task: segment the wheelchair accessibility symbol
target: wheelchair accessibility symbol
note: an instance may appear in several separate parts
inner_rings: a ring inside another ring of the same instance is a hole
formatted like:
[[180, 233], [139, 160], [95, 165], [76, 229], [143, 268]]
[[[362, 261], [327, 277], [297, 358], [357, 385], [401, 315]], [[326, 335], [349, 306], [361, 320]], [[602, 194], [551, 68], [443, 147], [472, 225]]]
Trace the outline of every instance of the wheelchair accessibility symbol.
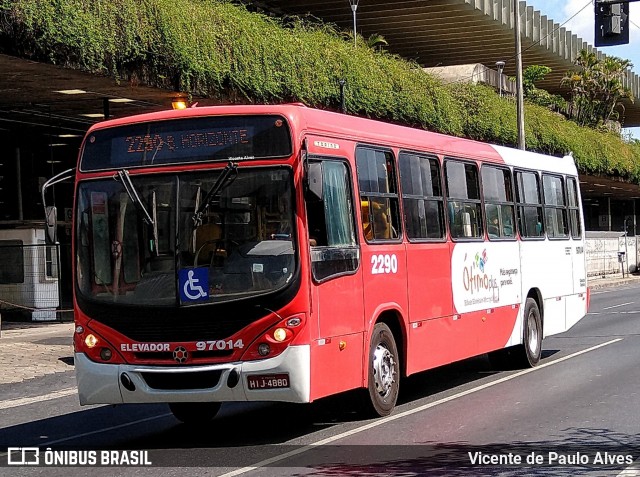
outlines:
[[179, 270], [179, 281], [180, 297], [182, 302], [204, 301], [208, 299], [209, 293], [208, 267], [199, 267], [201, 268], [187, 269], [183, 269]]

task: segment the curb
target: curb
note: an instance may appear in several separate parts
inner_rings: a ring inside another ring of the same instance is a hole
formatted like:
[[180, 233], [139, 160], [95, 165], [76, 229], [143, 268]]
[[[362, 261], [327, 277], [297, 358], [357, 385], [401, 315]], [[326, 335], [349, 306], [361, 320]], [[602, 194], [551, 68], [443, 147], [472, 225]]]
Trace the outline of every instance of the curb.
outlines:
[[596, 290], [605, 288], [609, 288], [619, 286], [635, 283], [640, 283], [640, 277], [636, 277], [632, 278], [624, 279], [620, 279], [613, 281], [608, 281], [601, 283], [597, 283], [598, 281], [597, 279], [594, 283], [588, 283], [588, 288], [592, 290]]

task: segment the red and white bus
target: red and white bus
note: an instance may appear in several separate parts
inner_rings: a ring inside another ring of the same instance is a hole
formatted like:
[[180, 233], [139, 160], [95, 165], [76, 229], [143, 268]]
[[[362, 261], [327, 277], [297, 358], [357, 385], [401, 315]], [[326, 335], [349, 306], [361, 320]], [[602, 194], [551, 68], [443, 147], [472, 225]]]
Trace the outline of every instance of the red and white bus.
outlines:
[[225, 106], [161, 112], [102, 122], [89, 129], [83, 144], [76, 173], [74, 225], [75, 363], [81, 404], [168, 403], [178, 420], [189, 421], [213, 418], [223, 401], [279, 401], [303, 403], [359, 387], [368, 390], [367, 406], [377, 415], [388, 415], [394, 407], [402, 377], [489, 351], [494, 358], [533, 367], [540, 359], [543, 337], [566, 331], [585, 315], [588, 307], [582, 214], [576, 167], [571, 157], [551, 157], [292, 104], [265, 106]]

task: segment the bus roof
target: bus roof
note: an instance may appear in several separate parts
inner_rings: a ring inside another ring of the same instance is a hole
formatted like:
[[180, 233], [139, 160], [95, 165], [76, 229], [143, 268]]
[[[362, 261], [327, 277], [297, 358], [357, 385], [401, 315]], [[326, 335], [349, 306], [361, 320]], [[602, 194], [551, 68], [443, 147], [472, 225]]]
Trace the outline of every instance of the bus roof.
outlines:
[[568, 156], [561, 158], [477, 141], [371, 119], [307, 107], [301, 103], [269, 105], [233, 105], [211, 106], [155, 112], [104, 121], [96, 124], [89, 129], [89, 133], [96, 130], [142, 122], [167, 120], [215, 115], [260, 115], [275, 114], [285, 116], [293, 126], [292, 134], [295, 142], [301, 133], [306, 132], [313, 134], [350, 140], [355, 142], [377, 144], [462, 158], [486, 160], [492, 162], [504, 163], [516, 167], [546, 170], [566, 174], [577, 175], [575, 164], [572, 157]]

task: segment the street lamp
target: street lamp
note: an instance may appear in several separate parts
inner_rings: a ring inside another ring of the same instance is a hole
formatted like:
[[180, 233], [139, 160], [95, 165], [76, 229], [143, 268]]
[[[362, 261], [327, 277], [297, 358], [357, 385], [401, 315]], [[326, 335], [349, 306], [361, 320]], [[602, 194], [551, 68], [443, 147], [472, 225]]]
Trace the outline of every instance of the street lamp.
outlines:
[[505, 61], [498, 61], [495, 63], [498, 73], [498, 80], [499, 92], [499, 96], [502, 97], [502, 75], [505, 65]]
[[359, 0], [349, 0], [349, 4], [350, 4], [353, 16], [353, 30], [354, 42], [354, 46], [357, 46], [357, 42], [356, 23], [356, 11], [358, 6]]
[[514, 26], [515, 46], [516, 68], [516, 82], [517, 114], [517, 124], [518, 138], [517, 145], [518, 149], [525, 150], [524, 110], [523, 87], [522, 53], [521, 46], [520, 27], [521, 23], [520, 16], [520, 0], [513, 0]]

